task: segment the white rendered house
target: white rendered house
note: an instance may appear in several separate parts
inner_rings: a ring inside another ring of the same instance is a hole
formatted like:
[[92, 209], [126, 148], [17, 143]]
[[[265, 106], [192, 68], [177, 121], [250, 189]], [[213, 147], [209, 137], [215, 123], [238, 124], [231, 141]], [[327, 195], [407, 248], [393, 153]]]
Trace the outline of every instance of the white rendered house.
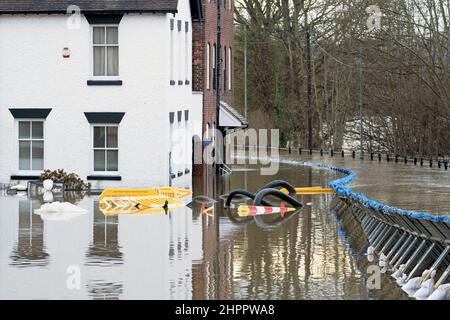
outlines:
[[0, 182], [34, 180], [45, 169], [63, 169], [77, 174], [96, 188], [115, 186], [146, 187], [158, 185], [187, 185], [192, 173], [192, 137], [201, 133], [202, 93], [192, 91], [192, 12], [200, 9], [195, 7], [196, 1], [180, 0], [114, 1], [98, 0], [24, 1], [0, 0]]

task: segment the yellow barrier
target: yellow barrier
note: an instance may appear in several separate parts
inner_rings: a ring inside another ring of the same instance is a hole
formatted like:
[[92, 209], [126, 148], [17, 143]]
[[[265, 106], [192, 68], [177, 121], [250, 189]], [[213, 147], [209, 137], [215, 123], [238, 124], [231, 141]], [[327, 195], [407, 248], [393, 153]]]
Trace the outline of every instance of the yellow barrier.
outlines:
[[[312, 187], [306, 187], [302, 188], [295, 188], [297, 196], [298, 195], [316, 195], [324, 194], [322, 195], [331, 194], [335, 194], [335, 193], [332, 188]], [[289, 193], [287, 189], [284, 188], [280, 190], [280, 191], [286, 194], [288, 194]]]
[[108, 196], [113, 197], [136, 196], [165, 196], [167, 197], [181, 199], [193, 195], [191, 190], [175, 188], [171, 187], [159, 187], [161, 188], [141, 189], [105, 189], [99, 197], [99, 201], [104, 197]]
[[133, 214], [137, 213], [142, 214], [145, 212], [152, 213], [152, 209], [158, 212], [164, 213], [166, 209], [175, 209], [184, 206], [184, 203], [180, 200], [193, 194], [190, 190], [167, 187], [162, 188], [144, 189], [105, 189], [99, 197], [99, 208], [105, 215], [128, 214]]

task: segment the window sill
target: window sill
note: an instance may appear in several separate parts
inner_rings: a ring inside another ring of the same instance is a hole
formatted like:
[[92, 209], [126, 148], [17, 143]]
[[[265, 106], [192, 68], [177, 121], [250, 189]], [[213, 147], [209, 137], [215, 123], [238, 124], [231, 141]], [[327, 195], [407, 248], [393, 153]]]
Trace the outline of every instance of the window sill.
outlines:
[[39, 180], [40, 176], [38, 175], [13, 175], [9, 178], [12, 180]]
[[87, 83], [88, 86], [122, 86], [123, 83], [122, 80], [88, 80]]
[[121, 181], [122, 179], [122, 177], [120, 176], [116, 176], [98, 175], [90, 175], [92, 176], [88, 176], [87, 179], [89, 181]]

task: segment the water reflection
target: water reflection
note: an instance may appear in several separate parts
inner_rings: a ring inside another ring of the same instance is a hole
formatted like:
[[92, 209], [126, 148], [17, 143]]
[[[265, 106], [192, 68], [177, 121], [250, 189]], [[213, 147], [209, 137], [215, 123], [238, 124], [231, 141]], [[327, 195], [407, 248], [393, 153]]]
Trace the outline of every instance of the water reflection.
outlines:
[[[214, 209], [207, 215], [202, 209], [203, 201], [193, 201], [192, 205], [160, 214], [106, 216], [98, 210], [97, 196], [88, 196], [78, 200], [78, 205], [88, 210], [88, 214], [64, 221], [42, 220], [32, 212], [41, 203], [15, 197], [0, 197], [0, 294], [0, 298], [83, 299], [314, 299], [365, 299], [369, 297], [351, 251], [341, 234], [338, 225], [329, 211], [331, 196], [302, 196], [300, 202], [313, 204], [284, 217], [268, 217], [247, 220], [243, 224], [230, 220], [230, 212], [224, 209], [221, 196], [239, 188], [254, 192], [275, 177], [260, 176], [259, 171], [242, 167], [232, 175], [216, 180], [211, 176], [207, 179], [193, 182], [194, 199], [207, 201]], [[337, 175], [320, 170], [282, 165], [277, 179], [286, 180], [296, 186], [323, 186]], [[79, 291], [67, 288], [68, 266], [80, 267], [81, 283]], [[45, 268], [24, 268], [23, 265], [34, 264]]]
[[106, 216], [99, 210], [98, 201], [94, 201], [93, 206], [94, 217], [93, 218], [93, 238], [86, 255], [86, 265], [111, 266], [118, 264], [122, 264], [122, 253], [120, 250], [118, 235], [119, 224], [118, 223], [118, 216]]
[[87, 285], [87, 289], [89, 293], [89, 296], [96, 300], [118, 300], [123, 292], [123, 287], [122, 283], [114, 283], [99, 281], [90, 281]]
[[[274, 177], [261, 177], [257, 171], [240, 168], [235, 175], [223, 179], [215, 188], [215, 198], [221, 200], [215, 208], [216, 217], [212, 218], [207, 215], [198, 215], [202, 219], [203, 251], [203, 260], [193, 266], [194, 284], [193, 298], [202, 299], [331, 299], [367, 299], [367, 293], [362, 283], [361, 275], [354, 264], [352, 254], [346, 250], [336, 223], [328, 212], [331, 196], [302, 196], [302, 203], [312, 202], [313, 206], [307, 206], [283, 219], [251, 218], [237, 218], [231, 211], [222, 209], [223, 201], [219, 196], [235, 189], [244, 189], [254, 192]], [[325, 185], [328, 180], [336, 177], [335, 174], [307, 168], [295, 169], [284, 165], [277, 178], [287, 180], [297, 186]], [[275, 228], [266, 228], [274, 222], [278, 222]], [[194, 207], [194, 212], [199, 212], [199, 208]]]
[[18, 238], [10, 257], [12, 266], [23, 267], [43, 267], [48, 265], [49, 261], [49, 255], [46, 251], [44, 243], [44, 224], [40, 217], [33, 213], [34, 209], [40, 208], [40, 203], [32, 200], [25, 199], [18, 202], [19, 209], [18, 220]]

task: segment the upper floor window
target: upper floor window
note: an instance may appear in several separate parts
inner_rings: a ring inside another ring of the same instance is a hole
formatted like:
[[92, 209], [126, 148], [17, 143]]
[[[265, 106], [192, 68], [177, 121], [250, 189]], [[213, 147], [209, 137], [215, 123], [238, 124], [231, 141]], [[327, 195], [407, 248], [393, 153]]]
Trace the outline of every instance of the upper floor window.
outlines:
[[227, 74], [228, 82], [228, 90], [231, 91], [232, 89], [232, 50], [229, 46], [228, 51], [228, 68], [227, 66], [228, 72], [228, 76]]
[[40, 171], [44, 169], [44, 121], [31, 121], [18, 121], [19, 159], [19, 171]]
[[211, 63], [210, 48], [210, 43], [207, 44], [206, 61], [206, 84], [208, 91], [210, 88], [210, 67]]
[[97, 25], [93, 27], [92, 37], [93, 55], [93, 77], [115, 77], [119, 76], [119, 49], [118, 26], [99, 26]]
[[225, 45], [224, 50], [224, 65], [223, 82], [223, 91], [225, 91], [227, 87], [227, 78], [228, 74], [227, 70], [228, 66], [227, 57], [227, 48]]
[[213, 90], [216, 90], [217, 83], [216, 78], [216, 46], [214, 43], [213, 47], [212, 58], [212, 76], [213, 86]]

